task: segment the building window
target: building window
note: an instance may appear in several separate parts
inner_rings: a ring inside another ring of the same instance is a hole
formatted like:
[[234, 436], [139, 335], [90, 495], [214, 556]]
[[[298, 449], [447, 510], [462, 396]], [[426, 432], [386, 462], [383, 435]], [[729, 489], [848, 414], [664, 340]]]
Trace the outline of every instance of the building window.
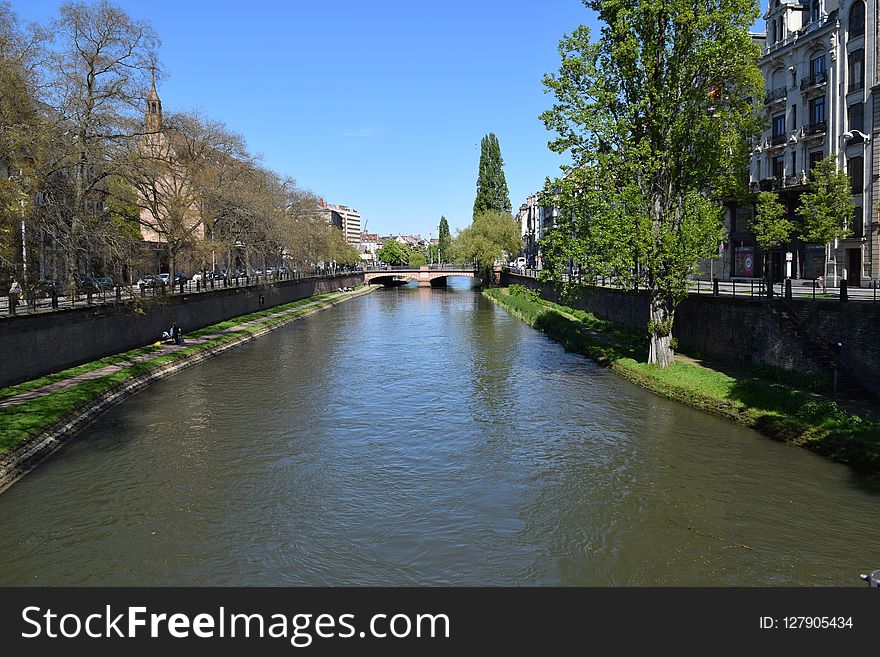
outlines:
[[785, 134], [785, 114], [780, 114], [773, 117], [773, 137], [779, 137]]
[[[848, 107], [848, 127], [849, 131], [855, 131], [864, 132], [864, 103], [856, 103]], [[852, 139], [848, 142], [851, 144], [857, 144], [863, 141], [862, 137], [854, 133]]]
[[778, 156], [773, 158], [772, 163], [772, 177], [777, 179], [781, 179], [784, 175], [784, 156]]
[[823, 124], [825, 121], [825, 96], [821, 96], [814, 99], [810, 100], [809, 107], [809, 117], [810, 123], [814, 125]]
[[824, 54], [810, 60], [810, 72], [812, 76], [825, 71], [825, 56]]
[[820, 17], [820, 0], [812, 0], [811, 4], [810, 15], [810, 22], [818, 21]]
[[850, 53], [848, 62], [849, 74], [849, 82], [848, 91], [860, 90], [864, 88], [864, 59], [865, 53], [864, 49], [859, 49]]
[[797, 152], [793, 150], [792, 153], [792, 165], [791, 174], [792, 176], [796, 176], [798, 175], [797, 166]]
[[852, 229], [852, 237], [860, 238], [864, 236], [863, 215], [863, 208], [857, 205], [854, 209]]
[[817, 150], [809, 153], [809, 171], [813, 171], [811, 170], [822, 161], [823, 157], [823, 151]]
[[857, 0], [850, 8], [848, 22], [850, 39], [863, 36], [865, 32], [865, 4], [861, 0]]
[[864, 186], [863, 165], [863, 156], [859, 156], [848, 159], [847, 164], [847, 172], [850, 178], [851, 184], [851, 189], [853, 194], [862, 194]]

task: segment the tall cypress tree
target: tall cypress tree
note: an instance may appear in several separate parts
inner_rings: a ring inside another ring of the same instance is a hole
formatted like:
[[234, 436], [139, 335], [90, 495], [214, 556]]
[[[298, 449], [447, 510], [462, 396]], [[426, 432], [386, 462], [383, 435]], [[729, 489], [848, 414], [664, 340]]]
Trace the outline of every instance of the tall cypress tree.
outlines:
[[452, 240], [448, 223], [445, 216], [441, 215], [438, 232], [438, 245], [440, 253], [440, 257], [441, 261], [448, 260], [448, 255]]
[[510, 213], [512, 208], [503, 168], [503, 161], [498, 140], [494, 133], [490, 133], [481, 140], [481, 153], [478, 171], [477, 192], [473, 212], [474, 217], [485, 212], [494, 210]]

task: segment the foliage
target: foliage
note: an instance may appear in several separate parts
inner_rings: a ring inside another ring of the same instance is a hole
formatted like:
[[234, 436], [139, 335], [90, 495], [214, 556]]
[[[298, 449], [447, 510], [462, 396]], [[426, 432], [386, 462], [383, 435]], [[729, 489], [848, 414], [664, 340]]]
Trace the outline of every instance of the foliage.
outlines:
[[497, 138], [493, 132], [481, 139], [481, 153], [478, 170], [477, 191], [473, 209], [473, 216], [475, 217], [488, 211], [511, 212], [511, 205], [508, 188], [503, 169], [503, 160]]
[[831, 154], [818, 163], [811, 171], [809, 190], [801, 195], [797, 213], [804, 223], [801, 239], [815, 243], [824, 244], [850, 235], [847, 226], [853, 215], [854, 207], [850, 181], [845, 173], [836, 167], [837, 154]]
[[757, 243], [763, 251], [767, 251], [789, 241], [795, 229], [794, 224], [787, 218], [785, 206], [780, 202], [777, 194], [770, 192], [760, 192], [755, 203], [755, 217], [752, 224], [752, 229]]
[[449, 254], [452, 243], [452, 238], [448, 222], [445, 216], [441, 215], [438, 230], [438, 243], [437, 245], [439, 257], [435, 259], [438, 262], [449, 262]]
[[513, 284], [508, 287], [508, 294], [513, 297], [523, 298], [530, 301], [537, 302], [541, 299], [540, 292], [535, 289], [529, 288], [523, 285]]
[[508, 212], [489, 211], [477, 215], [470, 226], [459, 233], [454, 240], [450, 255], [451, 260], [458, 263], [475, 263], [483, 270], [491, 269], [496, 261], [507, 261], [507, 255], [518, 252], [520, 244], [520, 229], [518, 224]]
[[396, 266], [409, 264], [410, 256], [409, 249], [403, 244], [393, 239], [388, 239], [376, 253], [377, 258], [383, 263]]
[[428, 256], [426, 252], [421, 249], [416, 249], [414, 248], [409, 250], [408, 264], [412, 266], [416, 267], [424, 265], [428, 263]]
[[[697, 4], [671, 0], [639, 0], [636, 4], [593, 0], [586, 2], [603, 24], [599, 41], [592, 41], [589, 28], [582, 26], [560, 41], [561, 66], [557, 75], [546, 75], [543, 82], [556, 101], [541, 117], [546, 127], [558, 134], [549, 147], [557, 153], [570, 152], [572, 163], [560, 180], [548, 181], [544, 192], [561, 208], [559, 226], [545, 242], [550, 269], [557, 275], [572, 261], [579, 264], [583, 273], [613, 277], [624, 286], [644, 285], [650, 290], [652, 326], [666, 327], [687, 291], [686, 280], [701, 259], [716, 255], [723, 228], [720, 200], [741, 194], [741, 171], [748, 159], [747, 137], [758, 132], [762, 122], [748, 99], [761, 97], [764, 84], [756, 63], [761, 54], [748, 32], [759, 12], [752, 0], [732, 0]], [[670, 336], [655, 331], [650, 337], [651, 361], [667, 366], [674, 360]]]

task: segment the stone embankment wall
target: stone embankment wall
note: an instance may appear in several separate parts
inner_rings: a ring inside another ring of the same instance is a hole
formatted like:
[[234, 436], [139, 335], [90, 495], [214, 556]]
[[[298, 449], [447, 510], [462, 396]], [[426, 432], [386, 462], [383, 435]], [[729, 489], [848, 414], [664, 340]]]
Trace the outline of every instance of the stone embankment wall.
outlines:
[[106, 356], [146, 345], [156, 341], [176, 321], [185, 333], [237, 316], [280, 305], [343, 287], [353, 287], [363, 282], [363, 274], [349, 274], [324, 278], [284, 281], [272, 285], [222, 289], [189, 295], [175, 295], [140, 301], [101, 304], [32, 315], [19, 315], [0, 319], [0, 387], [11, 385]]
[[[761, 298], [700, 295], [693, 294], [680, 305], [676, 314], [673, 333], [683, 350], [722, 363], [764, 365], [799, 372], [815, 372], [819, 369], [789, 329], [780, 325], [770, 314], [767, 301]], [[880, 304], [860, 302], [841, 303], [835, 300], [793, 299], [790, 304], [817, 338], [829, 344], [843, 342], [842, 353], [847, 365], [864, 386], [877, 392], [880, 376]], [[543, 298], [581, 309], [639, 332], [647, 331], [649, 299], [645, 292], [627, 292], [604, 288], [581, 288], [571, 297], [563, 298], [561, 288], [526, 277], [506, 273], [504, 284], [518, 284], [541, 290]]]

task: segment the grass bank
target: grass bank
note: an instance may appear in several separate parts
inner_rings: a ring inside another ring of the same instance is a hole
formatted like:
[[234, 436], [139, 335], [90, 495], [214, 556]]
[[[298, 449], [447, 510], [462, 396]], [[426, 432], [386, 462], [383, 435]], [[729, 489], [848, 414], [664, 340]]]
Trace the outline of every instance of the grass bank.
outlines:
[[[169, 352], [153, 345], [114, 355], [17, 385], [0, 389], [0, 400], [98, 370], [109, 365], [120, 366], [114, 371], [0, 410], [0, 456], [63, 423], [68, 418], [80, 412], [106, 393], [168, 366], [202, 356], [221, 347], [305, 315], [333, 305], [332, 293], [313, 296], [283, 305], [231, 319], [187, 334], [188, 340], [220, 333], [202, 343], [188, 345]], [[295, 311], [278, 318], [270, 316], [284, 311]], [[230, 330], [246, 322], [254, 322], [251, 326]], [[143, 359], [138, 362], [130, 362], [136, 358]]]
[[738, 377], [703, 366], [680, 362], [667, 369], [646, 363], [647, 350], [644, 338], [585, 312], [540, 299], [534, 291], [518, 286], [485, 290], [484, 295], [533, 327], [544, 332], [567, 350], [585, 355], [638, 385], [665, 397], [737, 422], [771, 437], [805, 447], [832, 459], [875, 474], [880, 473], [880, 424], [846, 411], [833, 400], [814, 393], [814, 383], [806, 378], [800, 386], [797, 377], [776, 376], [776, 380], [746, 376]]

